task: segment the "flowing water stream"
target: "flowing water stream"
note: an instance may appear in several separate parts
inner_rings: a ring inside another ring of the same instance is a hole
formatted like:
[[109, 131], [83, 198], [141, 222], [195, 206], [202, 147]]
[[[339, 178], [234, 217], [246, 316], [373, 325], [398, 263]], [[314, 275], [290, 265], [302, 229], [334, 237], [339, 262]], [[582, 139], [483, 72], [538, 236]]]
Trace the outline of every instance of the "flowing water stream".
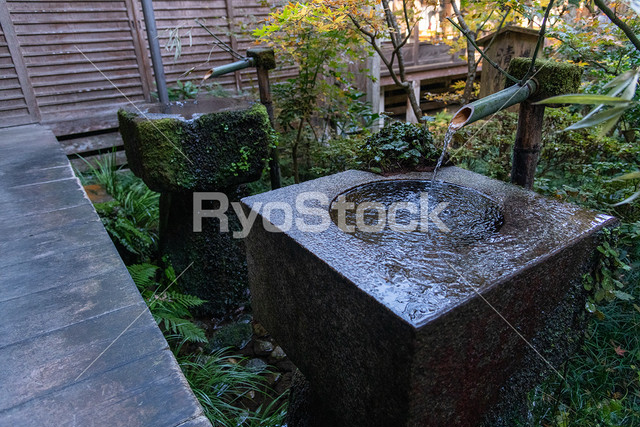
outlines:
[[437, 173], [442, 164], [447, 151], [449, 145], [454, 135], [458, 128], [453, 126], [453, 124], [450, 124], [444, 138], [444, 142], [443, 149], [435, 167], [433, 172], [432, 181], [434, 184], [436, 181]]

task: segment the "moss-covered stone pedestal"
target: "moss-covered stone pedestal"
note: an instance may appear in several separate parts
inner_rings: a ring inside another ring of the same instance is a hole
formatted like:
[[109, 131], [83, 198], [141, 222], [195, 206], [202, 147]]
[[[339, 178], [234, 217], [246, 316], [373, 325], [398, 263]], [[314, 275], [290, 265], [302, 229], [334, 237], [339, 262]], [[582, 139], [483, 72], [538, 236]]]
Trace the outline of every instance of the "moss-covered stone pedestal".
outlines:
[[[161, 193], [160, 251], [168, 256], [178, 275], [184, 271], [177, 284], [184, 292], [198, 296], [208, 301], [201, 310], [205, 315], [219, 315], [248, 301], [246, 264], [243, 243], [233, 237], [230, 232], [221, 232], [219, 219], [203, 219], [202, 232], [194, 232], [194, 192], [211, 192], [224, 193], [230, 202], [240, 199], [238, 185], [260, 179], [268, 155], [272, 134], [267, 113], [263, 105], [245, 99], [225, 98], [210, 98], [204, 101], [195, 101], [167, 107], [161, 106], [142, 112], [135, 110], [119, 110], [118, 115], [120, 128], [130, 169], [152, 189]], [[227, 214], [231, 231], [238, 220], [230, 209]]]

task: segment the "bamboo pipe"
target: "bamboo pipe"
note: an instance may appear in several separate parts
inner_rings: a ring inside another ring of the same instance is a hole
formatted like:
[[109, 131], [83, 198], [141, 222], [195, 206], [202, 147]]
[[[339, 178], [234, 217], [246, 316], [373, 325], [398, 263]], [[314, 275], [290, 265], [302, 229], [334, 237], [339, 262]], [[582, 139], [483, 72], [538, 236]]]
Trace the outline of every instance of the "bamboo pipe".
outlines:
[[534, 79], [530, 79], [522, 85], [517, 84], [466, 105], [456, 112], [450, 124], [450, 128], [457, 129], [516, 104], [523, 102], [535, 93], [538, 87], [537, 83]]
[[245, 58], [241, 60], [233, 63], [223, 65], [212, 69], [212, 73], [210, 77], [218, 77], [222, 75], [240, 70], [251, 67], [255, 66], [256, 62], [254, 58]]

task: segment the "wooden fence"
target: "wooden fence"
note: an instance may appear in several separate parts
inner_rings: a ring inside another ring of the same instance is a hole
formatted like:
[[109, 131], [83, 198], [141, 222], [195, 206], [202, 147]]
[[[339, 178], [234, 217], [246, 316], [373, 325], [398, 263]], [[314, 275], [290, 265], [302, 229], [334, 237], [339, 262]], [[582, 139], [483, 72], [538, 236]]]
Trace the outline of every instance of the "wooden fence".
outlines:
[[[58, 136], [110, 128], [115, 124], [113, 112], [120, 106], [132, 102], [151, 101], [154, 82], [143, 19], [139, 0], [44, 0], [34, 1], [0, 0], [0, 127], [36, 122], [47, 123]], [[196, 18], [202, 20], [224, 41], [243, 53], [251, 43], [247, 32], [265, 17], [270, 9], [259, 0], [209, 0], [189, 1], [157, 0], [153, 2], [161, 47], [166, 44], [170, 29], [178, 28], [183, 40], [182, 57], [174, 61], [173, 53], [163, 49], [163, 58], [168, 84], [172, 85], [178, 80], [199, 80], [205, 69], [232, 61], [232, 56], [212, 44], [213, 38], [195, 23]], [[240, 89], [251, 82], [250, 71], [230, 75], [218, 81], [224, 89]], [[194, 67], [195, 71], [188, 76], [183, 74]]]
[[[132, 102], [143, 104], [154, 100], [155, 83], [140, 0], [0, 0], [0, 128], [31, 123], [42, 123], [50, 127], [69, 156], [96, 159], [115, 148], [118, 164], [126, 162], [117, 128], [116, 110]], [[242, 54], [252, 45], [250, 33], [280, 0], [271, 0], [271, 5], [261, 0], [153, 0], [167, 84], [171, 87], [179, 80], [199, 82], [207, 69], [236, 60], [230, 54], [213, 44], [213, 38], [194, 21], [200, 20], [223, 41]], [[253, 85], [255, 71], [248, 70], [215, 79], [222, 89], [241, 90]], [[182, 56], [175, 60], [174, 53], [165, 49], [171, 31], [176, 30], [182, 41]], [[73, 162], [78, 169], [87, 169], [84, 161], [76, 158]]]
[[[39, 122], [51, 127], [69, 156], [95, 157], [116, 147], [119, 163], [125, 162], [121, 139], [117, 133], [116, 110], [127, 104], [151, 102], [155, 84], [140, 0], [0, 0], [0, 127]], [[223, 41], [241, 54], [254, 43], [250, 34], [264, 19], [273, 7], [282, 4], [283, 0], [155, 0], [153, 4], [167, 82], [171, 88], [178, 80], [200, 82], [207, 69], [234, 61], [233, 56], [214, 44], [214, 38], [196, 23], [197, 18]], [[446, 86], [451, 79], [460, 78], [466, 72], [460, 60], [449, 54], [447, 46], [433, 46], [420, 41], [417, 35], [406, 47], [409, 80], [416, 80], [415, 90], [428, 89], [430, 84], [443, 80]], [[215, 79], [222, 89], [241, 90], [254, 86], [255, 70], [248, 69]], [[379, 82], [386, 88], [389, 111], [401, 117], [406, 109], [406, 95], [399, 93], [394, 96], [394, 88], [389, 76], [382, 72]], [[174, 59], [174, 53], [165, 49], [172, 31], [176, 30], [182, 43], [180, 58]], [[292, 69], [278, 71], [275, 78], [292, 75]], [[74, 160], [79, 170], [86, 166], [82, 160]], [[384, 89], [381, 93], [384, 103]]]

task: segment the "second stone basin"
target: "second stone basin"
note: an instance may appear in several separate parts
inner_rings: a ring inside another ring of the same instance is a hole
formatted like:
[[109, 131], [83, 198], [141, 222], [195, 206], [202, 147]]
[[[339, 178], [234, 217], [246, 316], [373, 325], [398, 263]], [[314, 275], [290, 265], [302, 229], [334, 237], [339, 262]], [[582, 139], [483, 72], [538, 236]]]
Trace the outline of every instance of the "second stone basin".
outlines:
[[272, 133], [266, 109], [262, 104], [241, 98], [207, 98], [203, 100], [175, 103], [167, 107], [159, 106], [140, 111], [132, 108], [118, 111], [119, 124], [129, 165], [132, 171], [143, 180], [150, 189], [160, 192], [193, 191], [210, 191], [231, 188], [243, 183], [255, 181], [260, 178], [272, 139]]
[[[256, 319], [266, 327], [310, 383], [308, 415], [314, 427], [513, 426], [508, 417], [521, 415], [526, 408], [526, 393], [578, 347], [584, 320], [585, 296], [581, 278], [593, 269], [602, 229], [616, 224], [615, 219], [537, 195], [532, 192], [450, 166], [437, 175], [445, 182], [430, 191], [430, 173], [418, 173], [388, 178], [364, 172], [349, 171], [242, 199], [246, 216], [258, 212], [256, 223], [246, 239], [252, 306]], [[401, 227], [420, 220], [428, 223], [428, 230], [400, 231], [391, 229], [391, 217]], [[379, 209], [386, 214], [386, 222], [379, 233], [366, 227], [375, 227]], [[339, 203], [346, 209], [343, 227], [339, 224]], [[354, 230], [345, 227], [357, 225], [358, 205], [364, 217]], [[421, 200], [428, 200], [429, 208], [423, 213]], [[438, 228], [438, 219], [451, 231]], [[420, 206], [396, 205], [410, 201]]]

